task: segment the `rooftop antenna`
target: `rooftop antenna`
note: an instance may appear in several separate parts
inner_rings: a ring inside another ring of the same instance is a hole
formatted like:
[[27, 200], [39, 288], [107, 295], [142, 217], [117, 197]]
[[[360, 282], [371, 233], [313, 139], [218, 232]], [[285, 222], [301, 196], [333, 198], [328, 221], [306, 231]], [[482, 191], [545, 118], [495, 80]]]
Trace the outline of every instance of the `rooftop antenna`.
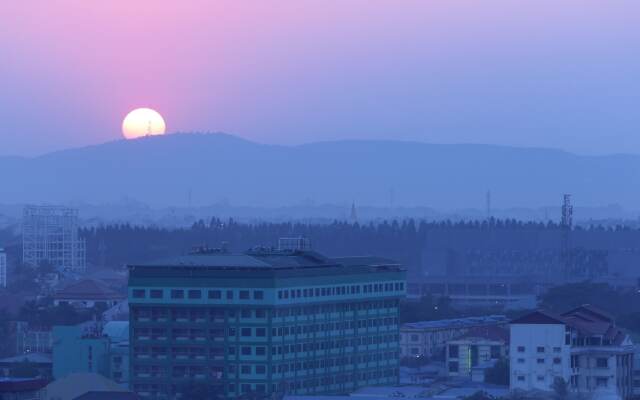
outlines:
[[491, 191], [489, 190], [487, 190], [486, 195], [486, 206], [487, 220], [490, 220], [492, 216], [491, 201]]

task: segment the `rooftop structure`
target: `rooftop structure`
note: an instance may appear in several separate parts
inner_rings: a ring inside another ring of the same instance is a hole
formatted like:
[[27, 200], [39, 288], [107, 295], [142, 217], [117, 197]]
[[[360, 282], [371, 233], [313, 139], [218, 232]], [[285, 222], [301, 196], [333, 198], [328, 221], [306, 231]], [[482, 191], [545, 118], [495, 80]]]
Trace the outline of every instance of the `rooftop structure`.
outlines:
[[46, 386], [47, 382], [46, 380], [38, 378], [8, 378], [0, 377], [0, 399], [39, 399], [39, 392]]
[[201, 249], [196, 253], [163, 261], [129, 266], [129, 293], [131, 336], [131, 388], [143, 397], [158, 398], [176, 398], [183, 384], [194, 380], [204, 382], [229, 399], [252, 393], [268, 394], [334, 394], [348, 392], [367, 385], [398, 383], [398, 302], [405, 293], [405, 272], [395, 261], [374, 257], [329, 258], [311, 250], [255, 248], [245, 253], [233, 255], [224, 250]]
[[24, 208], [22, 222], [23, 248], [23, 260], [25, 264], [36, 267], [45, 262], [50, 263], [53, 267], [77, 271], [84, 271], [86, 267], [86, 256], [85, 241], [79, 237], [78, 209], [56, 206], [35, 206], [31, 205]]

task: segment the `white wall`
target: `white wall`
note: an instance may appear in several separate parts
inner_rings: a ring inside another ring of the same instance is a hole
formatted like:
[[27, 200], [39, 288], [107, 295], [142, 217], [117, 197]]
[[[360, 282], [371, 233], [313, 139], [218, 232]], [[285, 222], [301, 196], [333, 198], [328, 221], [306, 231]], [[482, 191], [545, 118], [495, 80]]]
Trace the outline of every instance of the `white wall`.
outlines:
[[[568, 384], [571, 375], [570, 354], [570, 347], [565, 344], [565, 326], [561, 324], [511, 324], [510, 329], [510, 367], [511, 371], [510, 382], [511, 389], [533, 390], [531, 389], [548, 390], [556, 377], [562, 377]], [[542, 352], [537, 351], [539, 347], [544, 348]], [[538, 362], [539, 358], [543, 362]]]

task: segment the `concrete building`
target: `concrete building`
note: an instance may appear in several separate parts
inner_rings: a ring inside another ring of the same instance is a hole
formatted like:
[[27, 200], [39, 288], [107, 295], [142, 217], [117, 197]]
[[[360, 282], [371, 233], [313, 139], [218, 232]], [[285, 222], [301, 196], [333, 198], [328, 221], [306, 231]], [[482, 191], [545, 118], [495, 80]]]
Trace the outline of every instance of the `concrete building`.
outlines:
[[115, 321], [105, 324], [103, 329], [100, 324], [86, 323], [74, 326], [56, 326], [53, 330], [54, 343], [53, 350], [53, 379], [60, 379], [75, 373], [97, 373], [110, 379], [124, 387], [128, 387], [129, 373], [129, 322]]
[[73, 373], [50, 383], [42, 390], [40, 400], [73, 400], [89, 392], [128, 392], [125, 388], [100, 374], [94, 373], [88, 373]]
[[505, 315], [491, 315], [487, 316], [416, 322], [403, 324], [400, 329], [400, 335], [401, 357], [431, 357], [436, 353], [443, 350], [447, 342], [465, 334], [472, 328], [502, 325], [507, 325], [509, 321]]
[[509, 332], [506, 327], [499, 326], [473, 327], [465, 334], [457, 338], [447, 342], [446, 363], [449, 377], [464, 377], [476, 382], [484, 382], [484, 372], [489, 368], [493, 367], [498, 360], [506, 359], [508, 352]]
[[129, 295], [131, 334], [131, 385], [133, 390], [144, 397], [175, 398], [185, 383], [200, 380], [229, 400], [249, 393], [271, 394], [332, 394], [349, 392], [366, 385], [397, 384], [399, 380], [398, 305], [405, 292], [405, 271], [393, 261], [372, 257], [354, 257], [330, 259], [312, 251], [291, 249], [287, 250], [257, 249], [241, 254], [230, 254], [223, 250], [202, 249], [196, 253], [157, 263], [130, 266]]
[[7, 272], [8, 268], [7, 261], [7, 257], [6, 253], [3, 248], [0, 248], [0, 288], [6, 288], [8, 284]]
[[86, 254], [85, 241], [79, 235], [78, 209], [56, 206], [35, 206], [31, 205], [24, 208], [22, 222], [23, 252], [23, 262], [34, 267], [46, 262], [57, 268], [81, 272], [86, 269]]
[[532, 312], [511, 322], [510, 329], [510, 347], [511, 389], [530, 390], [550, 390], [551, 386], [556, 378], [561, 378], [570, 384], [571, 391], [579, 393], [593, 393], [596, 389], [613, 390], [623, 399], [630, 399], [633, 394], [633, 345], [628, 336], [615, 326], [613, 319], [605, 313], [592, 306], [586, 305], [559, 315], [543, 311]]

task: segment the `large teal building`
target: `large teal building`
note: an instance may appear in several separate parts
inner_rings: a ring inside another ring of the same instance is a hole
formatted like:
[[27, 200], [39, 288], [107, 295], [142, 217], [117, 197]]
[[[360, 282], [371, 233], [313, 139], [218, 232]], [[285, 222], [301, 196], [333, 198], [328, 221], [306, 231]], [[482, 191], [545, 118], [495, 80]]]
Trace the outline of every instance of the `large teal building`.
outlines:
[[305, 250], [276, 251], [269, 249], [256, 249], [243, 254], [232, 254], [222, 251], [204, 249], [195, 253], [162, 262], [129, 266], [129, 284], [131, 361], [130, 372], [131, 388], [144, 397], [176, 399], [184, 386], [199, 381], [225, 398], [236, 398], [246, 394], [317, 394], [346, 393], [363, 386], [397, 384], [399, 379], [399, 343], [398, 302], [405, 294], [405, 271], [391, 260], [371, 257], [326, 258], [316, 252]]

